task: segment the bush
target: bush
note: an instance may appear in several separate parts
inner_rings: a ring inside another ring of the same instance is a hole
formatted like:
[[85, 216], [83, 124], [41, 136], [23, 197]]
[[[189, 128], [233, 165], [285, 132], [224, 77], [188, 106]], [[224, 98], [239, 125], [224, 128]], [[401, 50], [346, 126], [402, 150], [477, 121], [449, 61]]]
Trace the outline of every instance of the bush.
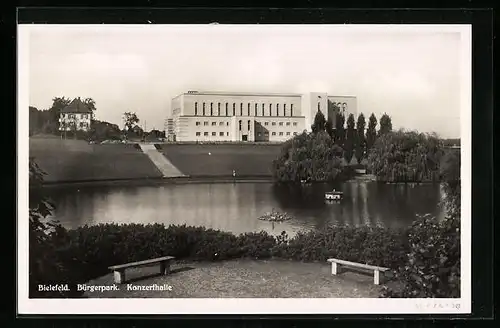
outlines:
[[449, 217], [440, 222], [432, 217], [424, 217], [415, 221], [408, 231], [408, 242], [410, 246], [406, 259], [395, 271], [395, 278], [402, 283], [403, 288], [397, 291], [387, 288], [382, 292], [382, 297], [424, 298], [429, 297], [437, 298], [442, 297], [449, 298], [460, 297], [460, 219]]
[[[329, 227], [319, 231], [300, 233], [291, 239], [284, 233], [276, 237], [264, 232], [241, 234], [237, 236], [230, 233], [201, 227], [154, 224], [145, 225], [139, 224], [101, 224], [92, 226], [84, 226], [70, 231], [58, 226], [49, 237], [54, 263], [60, 263], [62, 268], [59, 272], [52, 272], [50, 279], [59, 283], [68, 283], [71, 287], [109, 273], [108, 267], [112, 265], [170, 255], [180, 260], [184, 259], [198, 261], [216, 261], [240, 258], [267, 259], [271, 257], [304, 261], [326, 261], [330, 256], [369, 264], [393, 266], [401, 263], [405, 245], [404, 241], [398, 232], [382, 228], [358, 228], [345, 226]], [[36, 283], [43, 283], [48, 277], [42, 278]]]

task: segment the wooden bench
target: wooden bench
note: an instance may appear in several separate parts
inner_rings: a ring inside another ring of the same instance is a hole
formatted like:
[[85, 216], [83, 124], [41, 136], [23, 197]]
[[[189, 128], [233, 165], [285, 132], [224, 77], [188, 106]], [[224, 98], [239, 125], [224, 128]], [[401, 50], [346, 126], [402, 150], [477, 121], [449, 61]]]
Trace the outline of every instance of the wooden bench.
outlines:
[[170, 272], [170, 262], [176, 258], [170, 256], [163, 257], [141, 261], [111, 266], [107, 267], [114, 272], [114, 280], [116, 284], [121, 284], [125, 282], [125, 269], [131, 268], [149, 266], [160, 264], [160, 274], [165, 275]]
[[390, 269], [388, 268], [375, 266], [359, 263], [342, 260], [332, 258], [327, 260], [327, 262], [330, 262], [332, 266], [331, 271], [333, 275], [341, 274], [341, 267], [344, 266], [363, 269], [369, 270], [373, 271], [374, 275], [374, 284], [379, 286], [380, 282], [380, 272], [384, 273]]

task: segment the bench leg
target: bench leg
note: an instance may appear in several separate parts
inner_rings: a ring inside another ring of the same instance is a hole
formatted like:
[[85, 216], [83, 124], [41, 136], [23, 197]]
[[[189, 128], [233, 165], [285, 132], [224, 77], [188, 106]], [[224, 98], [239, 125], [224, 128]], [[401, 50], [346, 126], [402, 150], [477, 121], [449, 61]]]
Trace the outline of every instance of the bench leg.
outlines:
[[332, 261], [332, 265], [331, 269], [332, 275], [337, 275], [339, 273], [338, 270], [339, 268], [337, 263], [333, 262]]
[[379, 285], [380, 283], [380, 271], [376, 270], [374, 270], [374, 283], [375, 285]]
[[170, 263], [168, 262], [161, 262], [160, 265], [160, 274], [164, 275], [168, 275], [170, 272]]
[[124, 270], [122, 271], [114, 271], [114, 280], [116, 284], [121, 284], [125, 282], [125, 272]]

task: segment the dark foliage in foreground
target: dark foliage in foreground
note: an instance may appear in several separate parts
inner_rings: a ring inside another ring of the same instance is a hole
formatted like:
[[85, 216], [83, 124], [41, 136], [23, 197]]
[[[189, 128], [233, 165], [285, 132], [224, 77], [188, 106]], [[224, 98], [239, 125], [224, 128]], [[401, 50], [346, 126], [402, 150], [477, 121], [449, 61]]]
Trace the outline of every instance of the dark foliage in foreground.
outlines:
[[302, 261], [325, 261], [329, 256], [348, 260], [391, 267], [400, 263], [404, 257], [406, 246], [402, 233], [382, 228], [354, 227], [342, 226], [325, 228], [324, 230], [302, 233], [290, 239], [284, 234], [275, 237], [264, 232], [242, 234], [237, 236], [230, 233], [199, 227], [152, 224], [148, 225], [136, 224], [119, 225], [115, 224], [102, 224], [91, 226], [86, 226], [73, 230], [57, 229], [49, 235], [50, 244], [54, 246], [50, 251], [51, 261], [69, 269], [58, 273], [53, 271], [46, 275], [42, 275], [38, 281], [67, 283], [73, 286], [109, 273], [108, 266], [169, 255], [181, 260], [210, 261], [228, 260], [241, 258], [258, 259], [278, 258]]

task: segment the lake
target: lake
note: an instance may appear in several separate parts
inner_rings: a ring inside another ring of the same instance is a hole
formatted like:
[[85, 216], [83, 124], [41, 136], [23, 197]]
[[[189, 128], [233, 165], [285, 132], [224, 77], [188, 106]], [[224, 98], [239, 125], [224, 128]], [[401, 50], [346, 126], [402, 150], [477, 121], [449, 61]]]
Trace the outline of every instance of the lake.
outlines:
[[[113, 223], [157, 223], [199, 226], [239, 233], [263, 230], [273, 234], [279, 234], [285, 230], [290, 237], [300, 230], [317, 229], [332, 223], [342, 223], [354, 225], [379, 225], [395, 228], [409, 226], [417, 214], [430, 214], [439, 217], [444, 217], [444, 209], [440, 202], [444, 195], [440, 184], [402, 185], [390, 185], [373, 182], [349, 181], [335, 187], [344, 192], [344, 199], [339, 203], [324, 203], [324, 192], [332, 189], [332, 185], [317, 185], [300, 188], [278, 187], [268, 183], [235, 183], [171, 184], [148, 186], [73, 187], [53, 187], [48, 189], [49, 196], [56, 206], [53, 217], [67, 228], [75, 228], [86, 224]], [[294, 219], [281, 223], [275, 223], [258, 220], [258, 217], [274, 209], [290, 214]]]

